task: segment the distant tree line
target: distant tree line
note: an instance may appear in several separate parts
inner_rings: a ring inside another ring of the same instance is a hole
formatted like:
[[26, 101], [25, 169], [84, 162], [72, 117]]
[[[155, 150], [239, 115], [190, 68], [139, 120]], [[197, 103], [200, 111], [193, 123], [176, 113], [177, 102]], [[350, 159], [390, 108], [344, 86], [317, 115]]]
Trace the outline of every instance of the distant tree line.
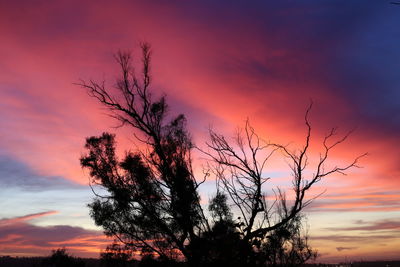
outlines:
[[[119, 255], [115, 257], [112, 256], [113, 260], [110, 260], [110, 255], [107, 256], [102, 253], [101, 258], [99, 259], [85, 258], [77, 258], [69, 254], [65, 248], [60, 248], [52, 251], [51, 255], [47, 257], [20, 257], [0, 256], [0, 267], [32, 267], [49, 266], [54, 267], [71, 266], [98, 267], [125, 266], [123, 267], [164, 266], [168, 266], [163, 264], [166, 263], [151, 257], [143, 257], [141, 260], [129, 259], [125, 256]], [[336, 264], [328, 264], [324, 263], [312, 264], [303, 264], [300, 266], [309, 267], [335, 267], [340, 266], [363, 267], [387, 266], [398, 267], [400, 266], [400, 261], [356, 261], [352, 262], [347, 262]], [[169, 266], [176, 266], [187, 267], [187, 263], [183, 262], [175, 262]], [[111, 253], [109, 251], [104, 253]], [[118, 250], [120, 254], [122, 252]]]

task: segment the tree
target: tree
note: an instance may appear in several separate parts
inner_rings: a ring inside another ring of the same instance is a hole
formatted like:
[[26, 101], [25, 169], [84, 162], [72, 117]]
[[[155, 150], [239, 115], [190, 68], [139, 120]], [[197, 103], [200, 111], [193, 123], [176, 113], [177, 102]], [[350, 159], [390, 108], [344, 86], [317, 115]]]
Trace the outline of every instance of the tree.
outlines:
[[307, 232], [303, 232], [302, 216], [298, 215], [287, 224], [276, 229], [267, 235], [266, 240], [259, 245], [260, 249], [259, 257], [269, 266], [300, 266], [307, 261], [311, 259], [316, 259], [317, 255], [317, 251], [313, 250], [309, 245]]
[[122, 123], [135, 129], [137, 140], [146, 147], [141, 151], [128, 152], [123, 160], [119, 161], [116, 156], [114, 135], [106, 133], [99, 137], [89, 137], [85, 145], [89, 153], [81, 158], [81, 165], [89, 170], [93, 183], [100, 185], [110, 192], [107, 196], [98, 196], [90, 206], [91, 214], [97, 224], [103, 227], [106, 235], [115, 237], [126, 246], [143, 254], [152, 253], [162, 258], [175, 259], [181, 255], [190, 262], [193, 260], [192, 253], [186, 249], [186, 244], [196, 238], [199, 233], [207, 230], [209, 226], [200, 204], [200, 200], [197, 190], [199, 184], [193, 175], [191, 153], [193, 145], [186, 129], [186, 118], [180, 114], [166, 123], [168, 107], [164, 97], [154, 100], [148, 90], [152, 79], [149, 74], [150, 66], [150, 46], [142, 44], [143, 65], [141, 82], [137, 77], [132, 67], [130, 54], [118, 53], [116, 57], [122, 72], [122, 78], [117, 82], [116, 89], [119, 95], [113, 95], [105, 88], [104, 83], [82, 82], [81, 85], [89, 90], [89, 94], [109, 109], [112, 116]]
[[[322, 178], [334, 173], [344, 174], [351, 168], [356, 167], [360, 158], [367, 154], [356, 157], [350, 164], [343, 166], [326, 167], [326, 162], [331, 151], [346, 140], [351, 132], [332, 141], [337, 133], [336, 128], [332, 128], [323, 140], [323, 151], [314, 166], [310, 166], [309, 155], [312, 128], [308, 118], [312, 106], [311, 102], [305, 114], [305, 124], [307, 128], [305, 142], [301, 150], [292, 150], [287, 146], [262, 141], [247, 120], [244, 129], [238, 131], [232, 143], [228, 141], [226, 137], [210, 129], [210, 141], [207, 145], [210, 150], [204, 151], [214, 162], [212, 168], [215, 175], [220, 189], [229, 196], [240, 215], [239, 230], [246, 243], [251, 244], [263, 257], [263, 261], [272, 265], [287, 266], [299, 265], [311, 258], [315, 258], [317, 254], [309, 247], [307, 237], [301, 235], [301, 211], [313, 201], [316, 197], [307, 198], [307, 193], [313, 185], [319, 182]], [[287, 158], [292, 174], [292, 201], [288, 201], [287, 192], [278, 187], [274, 188], [270, 186], [274, 193], [273, 201], [269, 203], [264, 189], [271, 178], [264, 176], [264, 170], [268, 161], [276, 152], [280, 152]]]
[[132, 263], [132, 259], [133, 255], [131, 250], [126, 250], [117, 243], [110, 244], [112, 245], [107, 246], [106, 250], [100, 254], [101, 264], [101, 266], [108, 267], [121, 267], [134, 266], [130, 263]]
[[[168, 116], [168, 106], [164, 96], [154, 99], [150, 91], [151, 80], [150, 69], [151, 50], [149, 44], [142, 44], [142, 71], [139, 77], [134, 70], [130, 54], [120, 52], [115, 57], [121, 69], [121, 75], [114, 88], [108, 88], [104, 82], [81, 81], [80, 85], [87, 89], [90, 96], [98, 100], [120, 124], [131, 128], [141, 150], [130, 151], [120, 160], [115, 153], [115, 135], [106, 132], [100, 136], [87, 138], [85, 147], [88, 151], [81, 159], [81, 165], [90, 171], [91, 183], [106, 190], [108, 194], [100, 195], [92, 188], [97, 198], [90, 205], [91, 215], [97, 225], [103, 227], [105, 234], [115, 238], [129, 249], [150, 259], [155, 257], [162, 261], [184, 260], [191, 266], [224, 264], [246, 266], [265, 265], [270, 257], [273, 237], [286, 230], [291, 233], [278, 238], [279, 249], [298, 238], [300, 226], [300, 212], [311, 200], [305, 198], [307, 191], [323, 177], [335, 172], [341, 173], [356, 165], [358, 158], [350, 165], [325, 171], [323, 167], [331, 149], [345, 140], [347, 136], [332, 145], [328, 145], [328, 140], [336, 133], [332, 131], [324, 140], [325, 153], [321, 157], [314, 176], [308, 181], [302, 173], [307, 166], [307, 158], [311, 129], [308, 119], [309, 108], [306, 114], [306, 123], [308, 130], [305, 147], [298, 153], [292, 152], [285, 146], [269, 143], [264, 146], [252, 127], [247, 122], [244, 136], [239, 134], [236, 139], [236, 146], [229, 144], [225, 137], [210, 130], [209, 151], [204, 151], [214, 162], [213, 172], [219, 184], [216, 196], [210, 202], [209, 209], [211, 216], [207, 217], [200, 203], [198, 188], [212, 172], [207, 170], [201, 180], [195, 177], [192, 167], [192, 151], [194, 147], [186, 127], [186, 118], [182, 114], [175, 117]], [[271, 206], [267, 205], [263, 187], [269, 179], [262, 176], [265, 163], [274, 152], [280, 150], [292, 161], [291, 167], [294, 174], [293, 187], [296, 199], [290, 207], [283, 192], [279, 190], [275, 201]], [[300, 238], [298, 244], [290, 247], [300, 255], [309, 248], [304, 238]], [[241, 215], [239, 219], [233, 219], [232, 203]], [[259, 154], [271, 148], [264, 158], [259, 159]]]
[[45, 258], [42, 262], [42, 266], [61, 267], [68, 267], [72, 266], [83, 267], [85, 266], [85, 262], [68, 254], [66, 248], [59, 248], [57, 249], [52, 251], [52, 253], [49, 257]]

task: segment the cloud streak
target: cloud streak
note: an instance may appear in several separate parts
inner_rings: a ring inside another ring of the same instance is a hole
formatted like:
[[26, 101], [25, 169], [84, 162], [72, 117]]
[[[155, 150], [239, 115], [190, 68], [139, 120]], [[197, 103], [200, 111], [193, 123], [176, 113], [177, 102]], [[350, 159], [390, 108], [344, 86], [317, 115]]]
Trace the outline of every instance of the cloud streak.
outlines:
[[0, 227], [8, 225], [13, 224], [23, 223], [30, 220], [42, 217], [47, 216], [58, 213], [58, 211], [45, 211], [47, 212], [42, 212], [30, 214], [18, 217], [10, 218], [0, 219]]
[[340, 252], [344, 250], [353, 250], [359, 248], [357, 247], [336, 247], [336, 250]]
[[13, 158], [8, 155], [4, 155], [0, 154], [0, 186], [7, 189], [18, 188], [26, 191], [37, 192], [39, 191], [67, 189], [73, 190], [83, 188], [80, 185], [75, 183], [70, 180], [63, 177], [57, 176], [40, 175], [37, 171], [32, 170], [28, 165], [18, 160]]
[[47, 255], [52, 249], [63, 246], [68, 247], [71, 251], [80, 256], [93, 257], [98, 257], [99, 251], [111, 241], [103, 235], [101, 231], [88, 230], [81, 227], [74, 227], [66, 225], [40, 226], [34, 225], [29, 223], [30, 220], [41, 217], [50, 215], [55, 213], [55, 211], [50, 211], [26, 215], [24, 216], [0, 220], [0, 253], [11, 255], [25, 255], [40, 256]]
[[355, 224], [361, 226], [349, 227], [345, 227], [325, 228], [328, 230], [337, 231], [335, 230], [346, 231], [365, 231], [369, 232], [374, 231], [385, 231], [387, 230], [395, 232], [400, 233], [400, 220], [380, 220], [382, 221], [368, 222], [360, 221], [356, 221]]

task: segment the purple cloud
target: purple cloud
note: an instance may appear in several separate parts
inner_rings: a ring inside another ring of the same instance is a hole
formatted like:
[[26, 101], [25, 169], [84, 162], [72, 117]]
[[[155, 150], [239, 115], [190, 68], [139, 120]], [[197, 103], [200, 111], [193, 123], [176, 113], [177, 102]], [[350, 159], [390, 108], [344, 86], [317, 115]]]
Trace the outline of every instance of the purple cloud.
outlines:
[[55, 214], [54, 210], [49, 212], [44, 212], [0, 220], [0, 254], [23, 255], [47, 255], [51, 249], [59, 247], [67, 247], [83, 256], [97, 257], [100, 251], [109, 241], [100, 231], [90, 230], [80, 227], [75, 227], [66, 225], [40, 226], [30, 224], [29, 220], [40, 217]]
[[369, 223], [359, 220], [358, 220], [354, 223], [359, 225], [361, 226], [347, 227], [342, 227], [326, 228], [327, 230], [331, 230], [352, 231], [377, 231], [390, 230], [388, 231], [399, 230], [400, 232], [400, 220], [384, 220], [372, 222], [367, 222]]

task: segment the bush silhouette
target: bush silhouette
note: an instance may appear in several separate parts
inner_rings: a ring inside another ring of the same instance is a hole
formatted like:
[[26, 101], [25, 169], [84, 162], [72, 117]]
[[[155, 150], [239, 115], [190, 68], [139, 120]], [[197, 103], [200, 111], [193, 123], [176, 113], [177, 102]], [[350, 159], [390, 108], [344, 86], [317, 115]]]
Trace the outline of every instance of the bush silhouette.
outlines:
[[51, 267], [68, 267], [70, 266], [83, 267], [86, 265], [83, 261], [68, 254], [66, 248], [59, 248], [57, 249], [52, 251], [52, 253], [49, 257], [45, 258], [42, 262], [42, 266]]

